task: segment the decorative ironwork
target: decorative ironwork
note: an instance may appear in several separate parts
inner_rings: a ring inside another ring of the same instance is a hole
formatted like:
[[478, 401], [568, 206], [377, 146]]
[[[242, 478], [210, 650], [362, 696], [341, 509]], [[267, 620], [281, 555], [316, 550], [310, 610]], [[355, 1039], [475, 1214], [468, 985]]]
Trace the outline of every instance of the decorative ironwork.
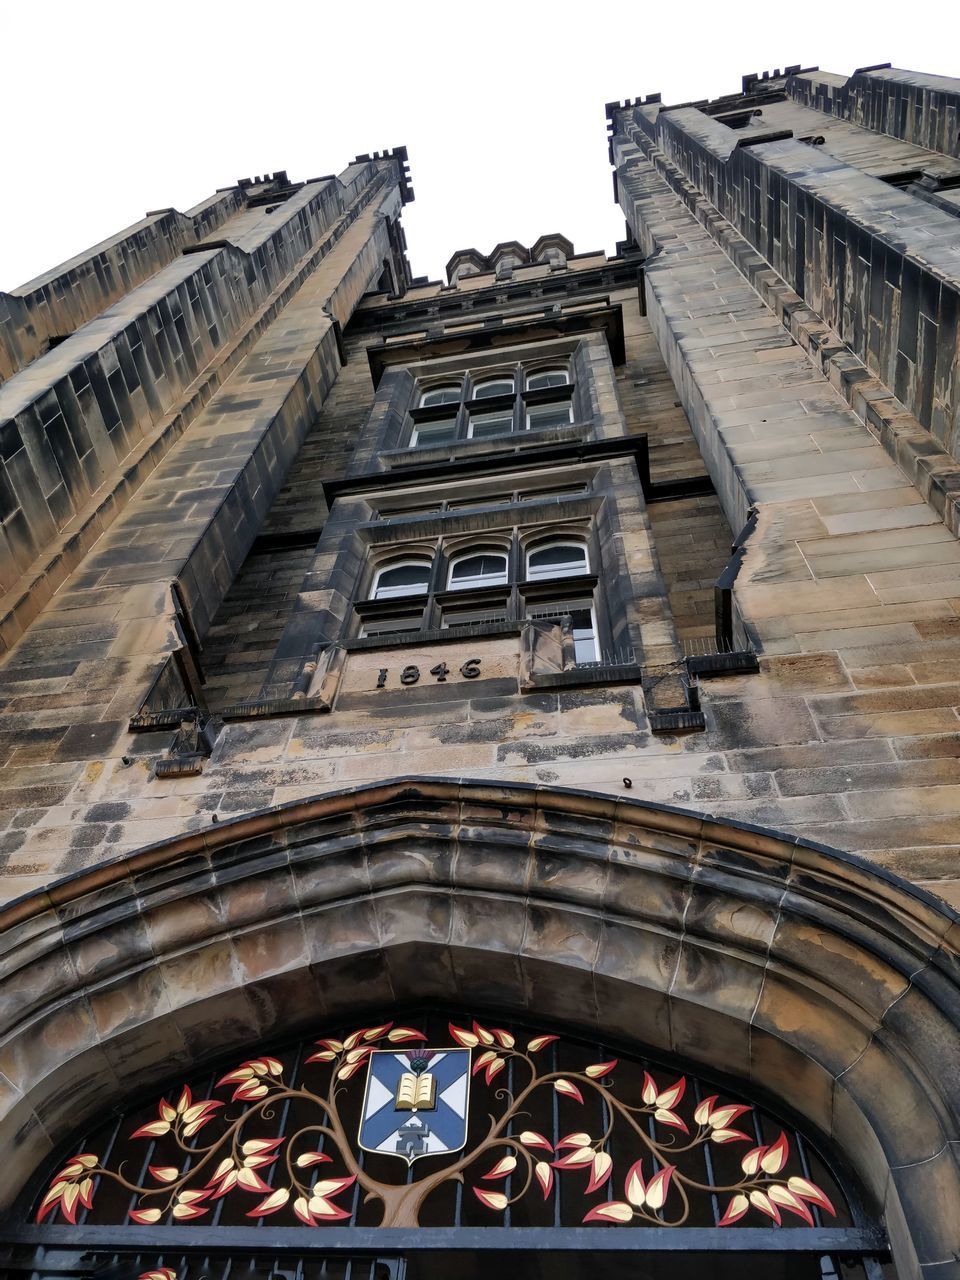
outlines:
[[207, 1084], [180, 1084], [146, 1113], [93, 1136], [57, 1170], [38, 1202], [36, 1222], [242, 1225], [270, 1220], [276, 1225], [319, 1227], [331, 1223], [390, 1228], [425, 1226], [601, 1226], [662, 1228], [790, 1225], [811, 1228], [851, 1223], [841, 1188], [808, 1143], [749, 1103], [706, 1089], [700, 1081], [557, 1037], [460, 1019], [442, 1029], [433, 1018], [414, 1026], [386, 1022], [323, 1038], [304, 1049], [250, 1057]]

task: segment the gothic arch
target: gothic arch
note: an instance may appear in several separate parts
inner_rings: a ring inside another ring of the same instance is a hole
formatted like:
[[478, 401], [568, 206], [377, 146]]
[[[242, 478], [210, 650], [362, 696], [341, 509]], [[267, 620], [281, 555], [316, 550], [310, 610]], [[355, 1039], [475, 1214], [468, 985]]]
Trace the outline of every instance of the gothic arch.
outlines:
[[960, 1174], [957, 1167], [960, 1059], [959, 918], [931, 896], [856, 857], [740, 824], [592, 793], [522, 785], [419, 778], [346, 791], [251, 815], [142, 850], [57, 883], [8, 907], [0, 917], [5, 946], [0, 1053], [0, 1140], [8, 1157], [0, 1208], [6, 1207], [51, 1149], [93, 1116], [110, 1090], [116, 1097], [278, 1033], [405, 1001], [485, 1004], [707, 1064], [781, 1100], [837, 1145], [881, 1206], [901, 1277], [951, 1258], [960, 1219]]

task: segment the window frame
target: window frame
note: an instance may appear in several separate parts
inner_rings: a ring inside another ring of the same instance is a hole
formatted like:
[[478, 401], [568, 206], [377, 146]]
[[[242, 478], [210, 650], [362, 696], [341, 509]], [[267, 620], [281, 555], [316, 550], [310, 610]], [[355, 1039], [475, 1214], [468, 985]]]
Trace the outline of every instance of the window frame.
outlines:
[[[464, 386], [464, 380], [461, 376], [459, 380], [445, 383], [441, 382], [423, 387], [419, 392], [417, 408], [436, 408], [451, 404], [459, 404], [462, 398]], [[430, 401], [427, 397], [447, 391], [454, 391], [454, 396], [438, 400]]]
[[[571, 381], [569, 367], [557, 365], [536, 367], [525, 371], [525, 383], [524, 390], [529, 391], [537, 391], [552, 390], [558, 387], [570, 385]], [[531, 380], [539, 376], [550, 375], [557, 373], [562, 375], [564, 381], [557, 383], [549, 383], [541, 387], [531, 386]]]
[[[362, 621], [358, 633], [358, 638], [365, 639], [388, 637], [400, 635], [419, 635], [423, 630], [423, 609], [415, 614], [374, 614]], [[414, 626], [406, 627], [401, 625], [391, 626], [390, 622], [401, 623], [407, 621], [415, 622]]]
[[[488, 410], [480, 412], [467, 411], [467, 433], [465, 438], [471, 440], [476, 439], [495, 438], [499, 436], [512, 434], [514, 427], [514, 413], [512, 407], [509, 411], [499, 410]], [[506, 430], [497, 432], [485, 433], [477, 435], [475, 429], [478, 423], [500, 417], [509, 419], [510, 425]]]
[[[591, 572], [589, 549], [586, 542], [573, 538], [556, 537], [541, 539], [528, 545], [524, 550], [525, 582], [541, 582], [574, 577], [581, 577]], [[565, 571], [550, 573], [539, 573], [531, 569], [531, 557], [553, 547], [569, 547], [578, 549], [583, 554], [583, 564], [575, 571]]]
[[[458, 439], [458, 414], [451, 419], [444, 417], [433, 421], [421, 422], [415, 422], [410, 439], [410, 448], [416, 448], [443, 447], [448, 444], [455, 444]], [[431, 427], [435, 427], [448, 421], [452, 422], [452, 434], [449, 440], [430, 443], [421, 445], [420, 438], [424, 431], [429, 431]]]
[[[570, 355], [565, 362], [528, 368], [521, 360], [506, 370], [488, 372], [465, 370], [458, 383], [451, 381], [416, 388], [414, 398], [416, 402], [409, 410], [410, 426], [405, 447], [411, 449], [447, 448], [467, 441], [505, 439], [524, 432], [562, 428], [575, 423], [574, 400], [575, 386]], [[540, 405], [566, 405], [564, 420], [539, 427], [535, 421]], [[544, 387], [529, 387], [529, 380], [545, 373], [563, 376], [563, 381]], [[503, 429], [478, 433], [477, 427], [494, 420], [499, 415], [503, 418]], [[429, 440], [430, 429], [441, 424], [446, 426], [449, 437], [438, 441]], [[428, 398], [440, 390], [452, 391], [456, 384], [459, 396], [432, 402]], [[484, 388], [502, 386], [502, 393], [485, 393]]]
[[[406, 594], [417, 597], [429, 595], [434, 558], [422, 557], [411, 555], [384, 562], [375, 568], [368, 601], [384, 601], [402, 599]], [[384, 595], [379, 594], [380, 588], [380, 581], [384, 574], [410, 566], [426, 567], [426, 575], [422, 590], [412, 590], [408, 587], [402, 592], [396, 590]]]
[[[548, 597], [538, 597], [534, 599], [524, 599], [524, 620], [533, 622], [547, 621], [552, 618], [561, 623], [564, 616], [582, 612], [589, 613], [590, 621], [589, 641], [592, 646], [593, 657], [581, 661], [577, 655], [577, 647], [585, 641], [577, 639], [576, 628], [571, 625], [571, 632], [574, 643], [576, 662], [576, 667], [602, 665], [602, 651], [600, 646], [596, 602], [595, 594], [585, 598], [581, 601], [572, 601], [561, 599], [557, 602], [556, 613], [544, 612], [550, 609], [554, 602]], [[537, 610], [536, 615], [531, 614], [532, 609]], [[563, 606], [573, 604], [572, 608]]]
[[[508, 374], [494, 374], [472, 380], [471, 400], [486, 399], [494, 398], [498, 396], [506, 396], [515, 397], [517, 388], [517, 381], [516, 372]], [[483, 389], [498, 384], [508, 384], [506, 390], [494, 393], [485, 393]]]
[[[457, 592], [483, 590], [487, 588], [505, 588], [510, 586], [510, 551], [494, 547], [486, 548], [481, 547], [467, 551], [450, 558], [446, 575], [446, 591]], [[503, 576], [473, 577], [465, 581], [454, 582], [456, 567], [472, 559], [479, 559], [485, 556], [495, 557], [503, 560]]]
[[[621, 624], [610, 612], [617, 601], [599, 593], [601, 556], [595, 514], [586, 512], [568, 518], [530, 523], [518, 512], [511, 512], [504, 529], [472, 539], [458, 527], [431, 526], [429, 539], [414, 537], [408, 553], [393, 545], [393, 558], [378, 565], [370, 599], [354, 602], [352, 636], [374, 648], [378, 640], [390, 646], [416, 643], [425, 634], [453, 638], [458, 631], [497, 633], [505, 628], [523, 629], [527, 622], [546, 617], [561, 618], [571, 600], [589, 615], [581, 618], [574, 641], [577, 667], [602, 666]], [[395, 594], [376, 596], [382, 574], [410, 565], [423, 569], [430, 563], [429, 585], [416, 584], [416, 590], [394, 588]], [[487, 500], [502, 506], [519, 500], [525, 489], [453, 499], [454, 506]], [[552, 549], [566, 550], [566, 557], [557, 564], [537, 568], [537, 555]], [[559, 488], [589, 494], [593, 484], [579, 480]], [[476, 572], [485, 560], [489, 571]], [[575, 657], [565, 646], [568, 664]], [[446, 512], [447, 499], [439, 503]]]
[[559, 406], [562, 401], [540, 401], [530, 404], [524, 403], [523, 409], [524, 413], [524, 424], [522, 428], [524, 431], [539, 430], [554, 430], [570, 424], [574, 421], [573, 407], [571, 402], [567, 402], [566, 406], [568, 418], [566, 423], [551, 423], [544, 426], [536, 426], [531, 423], [532, 416], [540, 409], [552, 409]]

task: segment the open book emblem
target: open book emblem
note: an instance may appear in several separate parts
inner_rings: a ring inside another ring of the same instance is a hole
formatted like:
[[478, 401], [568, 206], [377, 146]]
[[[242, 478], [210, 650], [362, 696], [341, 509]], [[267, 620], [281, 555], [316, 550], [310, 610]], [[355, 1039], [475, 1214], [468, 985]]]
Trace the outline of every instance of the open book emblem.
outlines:
[[411, 1164], [416, 1158], [460, 1151], [466, 1143], [470, 1071], [470, 1050], [462, 1048], [417, 1048], [404, 1052], [376, 1050], [370, 1054], [358, 1144], [363, 1150], [398, 1156]]

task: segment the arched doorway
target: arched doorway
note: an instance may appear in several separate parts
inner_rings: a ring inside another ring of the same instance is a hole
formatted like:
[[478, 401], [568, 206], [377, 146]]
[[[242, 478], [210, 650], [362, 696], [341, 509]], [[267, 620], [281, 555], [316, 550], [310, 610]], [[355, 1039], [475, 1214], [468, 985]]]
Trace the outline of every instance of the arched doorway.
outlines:
[[179, 1280], [243, 1275], [262, 1280], [319, 1269], [335, 1275], [374, 1260], [408, 1276], [466, 1277], [506, 1262], [516, 1276], [537, 1276], [549, 1267], [571, 1276], [616, 1274], [641, 1262], [654, 1273], [682, 1251], [687, 1270], [695, 1258], [712, 1258], [711, 1273], [733, 1276], [755, 1267], [805, 1278], [875, 1275], [888, 1250], [875, 1206], [835, 1152], [825, 1158], [811, 1137], [719, 1083], [607, 1044], [460, 1011], [430, 1009], [356, 1026], [349, 1024], [280, 1046], [249, 1046], [251, 1055], [183, 1080], [73, 1139], [20, 1199], [37, 1238], [10, 1255], [40, 1279], [108, 1266], [117, 1280], [170, 1271]]
[[[830, 1152], [850, 1174], [845, 1189], [875, 1208], [901, 1277], [944, 1259], [960, 1217], [954, 1148], [957, 1118], [957, 920], [942, 904], [856, 858], [703, 816], [586, 793], [444, 780], [400, 780], [261, 813], [132, 855], [65, 882], [8, 910], [7, 1018], [0, 1067], [8, 1084], [0, 1130], [9, 1156], [3, 1229], [8, 1241], [27, 1248], [45, 1243], [24, 1220], [23, 1200], [66, 1144], [136, 1092], [159, 1091], [228, 1052], [235, 1056], [306, 1030], [370, 1031], [402, 1010], [454, 1010], [453, 1025], [556, 1035], [648, 1071], [662, 1093], [681, 1069], [717, 1093], [714, 1083]], [[603, 1229], [588, 1223], [590, 1257], [610, 1252], [629, 1224]], [[372, 1225], [387, 1261], [413, 1258], [414, 1248]], [[709, 1229], [735, 1241], [741, 1222], [719, 1227]], [[872, 1219], [851, 1212], [851, 1227], [872, 1230]], [[863, 1245], [872, 1258], [882, 1246], [876, 1234]], [[442, 1275], [438, 1254], [428, 1273]]]

